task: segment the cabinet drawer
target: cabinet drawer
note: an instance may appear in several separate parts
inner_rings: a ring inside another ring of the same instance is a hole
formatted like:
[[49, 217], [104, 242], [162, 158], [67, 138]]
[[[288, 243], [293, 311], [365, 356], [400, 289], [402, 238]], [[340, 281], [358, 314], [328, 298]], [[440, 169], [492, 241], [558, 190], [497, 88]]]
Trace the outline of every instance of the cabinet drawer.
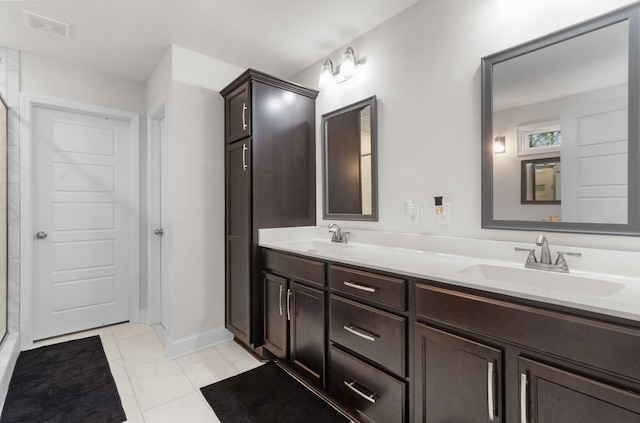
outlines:
[[375, 362], [390, 371], [400, 376], [405, 376], [405, 335], [406, 319], [374, 308], [332, 295], [331, 300], [331, 311], [330, 340]]
[[489, 336], [565, 358], [585, 365], [633, 379], [640, 380], [640, 361], [637, 356], [640, 349], [640, 330], [587, 318], [579, 317], [541, 309], [420, 284], [416, 284], [415, 290], [416, 312], [418, 316]]
[[377, 303], [405, 311], [406, 307], [406, 280], [384, 276], [373, 273], [360, 271], [339, 266], [331, 265], [329, 268], [329, 282], [332, 289], [362, 298]]
[[405, 383], [398, 380], [384, 373], [331, 345], [331, 373], [330, 392], [339, 399], [365, 421], [379, 423], [385, 422], [392, 423], [405, 422]]
[[277, 273], [287, 276], [295, 280], [309, 283], [320, 286], [325, 286], [325, 264], [321, 262], [289, 255], [269, 250], [264, 250], [264, 264], [266, 268]]

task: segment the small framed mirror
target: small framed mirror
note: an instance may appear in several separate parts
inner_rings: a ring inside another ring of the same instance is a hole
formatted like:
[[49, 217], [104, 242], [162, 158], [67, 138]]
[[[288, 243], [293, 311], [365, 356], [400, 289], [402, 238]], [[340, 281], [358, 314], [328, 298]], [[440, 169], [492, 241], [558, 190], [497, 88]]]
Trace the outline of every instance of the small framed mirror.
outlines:
[[[561, 166], [560, 157], [551, 158], [528, 160], [521, 161], [521, 204], [561, 204]], [[556, 217], [559, 213], [548, 215]]]
[[378, 221], [377, 186], [377, 116], [376, 97], [373, 96], [322, 116], [323, 174], [323, 218], [335, 220], [359, 220]]

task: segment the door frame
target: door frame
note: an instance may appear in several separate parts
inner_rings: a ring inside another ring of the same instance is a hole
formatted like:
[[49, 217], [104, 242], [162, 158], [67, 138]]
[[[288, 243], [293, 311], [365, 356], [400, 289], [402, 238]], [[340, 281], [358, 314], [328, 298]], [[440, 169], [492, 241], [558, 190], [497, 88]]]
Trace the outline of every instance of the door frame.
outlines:
[[[148, 307], [147, 322], [151, 325], [160, 325], [164, 319], [165, 325], [169, 325], [170, 317], [167, 306], [169, 275], [164, 275], [166, 284], [160, 285], [161, 271], [160, 266], [162, 262], [159, 237], [153, 233], [159, 223], [163, 224], [165, 247], [170, 243], [166, 242], [170, 234], [170, 223], [166, 218], [168, 210], [157, 207], [163, 197], [168, 195], [167, 187], [160, 184], [162, 170], [160, 164], [161, 155], [168, 155], [168, 126], [167, 103], [165, 98], [148, 111], [147, 122], [148, 133], [147, 140], [147, 220], [147, 295]], [[165, 118], [165, 143], [161, 144], [161, 120]], [[163, 254], [166, 261], [164, 265], [167, 274], [170, 266], [170, 254]], [[161, 216], [165, 216], [165, 222], [161, 221]]]
[[33, 172], [34, 152], [31, 123], [35, 106], [65, 111], [108, 117], [128, 122], [129, 127], [131, 167], [130, 168], [131, 182], [129, 190], [129, 199], [133, 209], [129, 218], [131, 256], [139, 258], [130, 262], [129, 281], [129, 321], [138, 322], [140, 318], [140, 173], [139, 113], [137, 113], [27, 93], [21, 93], [20, 172], [20, 328], [21, 349], [29, 348], [33, 345], [34, 299], [34, 249], [33, 226], [34, 185]]

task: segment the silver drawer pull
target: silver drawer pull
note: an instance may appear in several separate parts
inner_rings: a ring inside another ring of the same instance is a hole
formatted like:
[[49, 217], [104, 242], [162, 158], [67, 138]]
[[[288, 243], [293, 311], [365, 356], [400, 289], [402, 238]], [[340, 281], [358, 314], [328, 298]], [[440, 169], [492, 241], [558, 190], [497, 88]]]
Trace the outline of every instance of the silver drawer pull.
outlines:
[[489, 421], [492, 422], [495, 420], [494, 399], [494, 364], [491, 360], [487, 364], [487, 377], [488, 407]]
[[376, 399], [375, 398], [376, 394], [370, 394], [368, 395], [364, 393], [355, 387], [356, 382], [354, 381], [349, 382], [345, 380], [344, 383], [349, 389], [366, 400], [374, 404], [376, 403]]
[[356, 289], [367, 292], [374, 293], [376, 292], [376, 288], [374, 287], [363, 285], [348, 281], [343, 281], [344, 285], [348, 287]]
[[342, 327], [347, 331], [353, 334], [370, 341], [374, 342], [375, 340], [376, 335], [368, 333], [363, 333], [361, 328], [359, 331], [355, 326], [351, 325], [352, 326], [346, 326], [346, 325]]
[[247, 162], [246, 153], [248, 149], [246, 145], [247, 144], [243, 144], [242, 151], [242, 161], [243, 171], [247, 171], [246, 170], [248, 167]]
[[246, 119], [246, 111], [248, 110], [247, 107], [246, 103], [243, 103], [242, 116], [242, 122], [243, 130], [246, 130], [248, 125], [247, 126]]
[[520, 378], [520, 423], [527, 423], [527, 391], [528, 379], [526, 373], [521, 373]]

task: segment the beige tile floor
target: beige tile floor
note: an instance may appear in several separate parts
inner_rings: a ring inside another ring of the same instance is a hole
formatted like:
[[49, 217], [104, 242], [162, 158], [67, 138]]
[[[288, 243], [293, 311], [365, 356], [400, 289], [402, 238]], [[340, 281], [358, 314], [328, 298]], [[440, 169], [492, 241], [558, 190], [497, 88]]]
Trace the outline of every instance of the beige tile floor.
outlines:
[[218, 419], [202, 396], [199, 388], [259, 366], [261, 363], [237, 344], [231, 341], [174, 359], [169, 359], [165, 356], [163, 343], [150, 326], [143, 324], [131, 324], [127, 323], [50, 339], [35, 344], [34, 348], [45, 345], [96, 335], [100, 336], [113, 375], [129, 422], [142, 423], [219, 423]]

